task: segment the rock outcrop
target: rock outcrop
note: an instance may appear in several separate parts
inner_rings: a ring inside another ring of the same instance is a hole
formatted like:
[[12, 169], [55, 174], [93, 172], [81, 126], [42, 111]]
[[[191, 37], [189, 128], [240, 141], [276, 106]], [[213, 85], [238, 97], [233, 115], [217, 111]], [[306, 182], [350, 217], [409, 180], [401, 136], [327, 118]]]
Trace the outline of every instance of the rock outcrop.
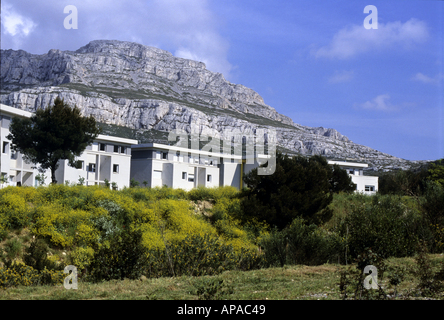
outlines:
[[103, 40], [92, 42], [74, 52], [51, 49], [47, 54], [36, 55], [20, 50], [1, 50], [1, 82], [0, 103], [31, 112], [47, 106], [58, 96], [70, 104], [78, 106], [85, 115], [93, 115], [98, 122], [130, 128], [135, 132], [148, 131], [168, 132], [174, 129], [181, 129], [189, 133], [198, 133], [205, 136], [220, 137], [234, 130], [255, 132], [259, 128], [275, 129], [278, 146], [288, 151], [307, 155], [320, 154], [330, 158], [355, 160], [367, 162], [376, 170], [386, 166], [403, 167], [408, 166], [409, 162], [354, 143], [334, 129], [306, 127], [295, 123], [288, 117], [280, 114], [273, 108], [265, 104], [261, 96], [251, 89], [225, 80], [222, 74], [208, 71], [204, 63], [175, 57], [169, 52], [135, 43]]

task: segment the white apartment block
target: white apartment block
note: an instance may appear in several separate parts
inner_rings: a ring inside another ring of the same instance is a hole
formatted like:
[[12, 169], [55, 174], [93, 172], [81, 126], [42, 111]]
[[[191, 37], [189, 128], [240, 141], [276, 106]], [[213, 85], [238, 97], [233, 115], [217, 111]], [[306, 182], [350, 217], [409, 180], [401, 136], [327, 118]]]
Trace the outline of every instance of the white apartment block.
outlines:
[[[60, 160], [56, 175], [57, 183], [77, 183], [82, 179], [85, 185], [104, 185], [106, 181], [119, 189], [130, 186], [130, 179], [134, 179], [141, 184], [149, 187], [164, 186], [189, 190], [201, 186], [207, 187], [230, 186], [242, 189], [243, 185], [242, 175], [249, 172], [266, 161], [267, 155], [255, 155], [254, 161], [247, 161], [245, 156], [205, 151], [154, 143], [140, 144], [136, 140], [100, 135], [78, 158], [78, 168], [69, 167], [67, 160]], [[6, 186], [38, 186], [38, 171], [33, 164], [27, 163], [19, 152], [13, 153], [11, 143], [6, 137], [9, 133], [9, 126], [13, 117], [31, 117], [32, 113], [0, 104], [0, 175], [7, 178], [5, 184], [0, 184], [0, 188]], [[360, 163], [333, 161], [327, 161], [331, 165], [336, 164], [347, 171], [356, 187], [356, 192], [367, 194], [375, 194], [378, 190], [378, 177], [363, 175], [363, 169], [369, 165]], [[49, 184], [51, 174], [47, 169], [45, 184]]]
[[[77, 158], [79, 166], [75, 168], [68, 166], [68, 160], [63, 160], [59, 161], [59, 166], [56, 172], [56, 178], [58, 183], [79, 183], [79, 179], [83, 179], [85, 185], [104, 185], [107, 180], [111, 186], [113, 182], [117, 189], [130, 186], [131, 154], [131, 145], [137, 145], [138, 140], [127, 139], [102, 135], [99, 135], [91, 145]], [[34, 164], [26, 163], [19, 152], [13, 153], [11, 143], [6, 137], [9, 133], [9, 126], [13, 117], [30, 117], [34, 114], [15, 108], [0, 104], [0, 126], [1, 130], [0, 139], [1, 152], [0, 169], [0, 175], [7, 178], [7, 183], [0, 184], [0, 188], [4, 186], [34, 186], [38, 185], [37, 176], [39, 173]], [[45, 184], [49, 184], [51, 181], [50, 169], [43, 174], [46, 176]]]
[[356, 185], [356, 192], [357, 192], [369, 195], [377, 194], [376, 193], [378, 190], [378, 177], [374, 176], [364, 176], [363, 169], [368, 167], [368, 164], [350, 162], [338, 161], [327, 161], [331, 165], [337, 164], [341, 169], [345, 169], [351, 178], [353, 183]]
[[241, 189], [243, 186], [243, 182], [242, 178], [244, 174], [259, 166], [259, 164], [256, 159], [250, 164], [240, 155], [236, 155], [205, 151], [154, 143], [132, 146], [131, 173], [131, 178], [137, 181], [142, 185], [153, 187], [165, 185], [172, 188], [179, 188], [187, 190], [201, 186], [206, 187], [231, 186]]
[[[242, 175], [249, 172], [259, 166], [258, 159], [260, 163], [266, 162], [267, 155], [261, 155], [252, 161], [246, 161], [244, 156], [188, 149], [181, 147], [152, 143], [132, 146], [131, 173], [131, 178], [148, 187], [167, 186], [173, 188], [179, 188], [187, 190], [201, 186], [205, 187], [232, 186], [242, 190], [243, 184]], [[347, 171], [356, 187], [356, 192], [371, 195], [376, 193], [378, 189], [378, 177], [363, 175], [363, 170], [368, 164], [350, 162], [328, 161], [330, 165], [336, 164]]]

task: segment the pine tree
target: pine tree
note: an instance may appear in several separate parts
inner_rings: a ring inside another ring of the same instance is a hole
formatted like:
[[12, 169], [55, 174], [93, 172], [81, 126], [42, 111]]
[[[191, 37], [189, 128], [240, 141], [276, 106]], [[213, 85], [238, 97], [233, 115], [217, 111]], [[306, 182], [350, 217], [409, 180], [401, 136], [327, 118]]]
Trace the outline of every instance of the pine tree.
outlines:
[[271, 227], [275, 226], [279, 229], [283, 229], [292, 222], [295, 218], [300, 217], [309, 223], [319, 224], [325, 222], [331, 217], [332, 213], [328, 206], [332, 202], [334, 192], [355, 190], [351, 179], [343, 169], [330, 166], [325, 158], [320, 156], [314, 156], [309, 158], [301, 156], [289, 157], [278, 152], [276, 156], [276, 172], [272, 175], [258, 175], [256, 168], [243, 177], [248, 188], [244, 193], [242, 204], [245, 220], [254, 218], [260, 221], [266, 221]]
[[68, 160], [70, 166], [76, 167], [76, 158], [90, 145], [100, 132], [95, 120], [92, 116], [86, 117], [81, 116], [80, 109], [75, 106], [72, 108], [66, 104], [63, 100], [57, 97], [54, 102], [54, 106], [49, 106], [44, 110], [40, 109], [30, 118], [13, 118], [10, 127], [10, 133], [7, 138], [12, 141], [13, 149], [23, 154], [25, 159], [35, 164], [39, 164], [41, 170], [51, 169], [51, 179], [53, 184], [57, 183], [55, 173], [58, 167], [58, 161], [64, 159]]

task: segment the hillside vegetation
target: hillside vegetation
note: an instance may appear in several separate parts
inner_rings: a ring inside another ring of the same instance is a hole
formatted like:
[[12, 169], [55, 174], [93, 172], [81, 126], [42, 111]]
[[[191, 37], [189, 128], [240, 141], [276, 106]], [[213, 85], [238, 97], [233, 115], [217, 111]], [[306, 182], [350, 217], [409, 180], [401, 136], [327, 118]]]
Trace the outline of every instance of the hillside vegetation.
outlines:
[[[318, 266], [327, 263], [341, 265], [357, 263], [356, 267], [371, 264], [384, 266], [380, 262], [391, 258], [416, 257], [421, 252], [440, 254], [444, 252], [444, 227], [442, 211], [444, 198], [444, 189], [437, 184], [430, 184], [420, 196], [414, 197], [391, 194], [370, 196], [343, 193], [335, 194], [329, 206], [333, 216], [327, 221], [317, 226], [301, 218], [294, 219], [287, 227], [278, 229], [254, 218], [245, 221], [242, 193], [231, 187], [193, 189], [189, 192], [167, 188], [152, 188], [134, 187], [118, 191], [99, 186], [57, 185], [37, 187], [8, 187], [0, 190], [0, 244], [2, 265], [0, 269], [0, 287], [47, 285], [62, 285], [65, 276], [62, 269], [69, 264], [77, 267], [80, 281], [86, 284], [114, 280], [192, 276], [217, 276], [227, 271], [238, 272], [297, 265]], [[435, 274], [428, 275], [435, 291], [442, 292], [443, 281], [439, 278], [444, 272], [444, 265], [438, 263]], [[342, 279], [350, 285], [351, 280], [344, 275]]]

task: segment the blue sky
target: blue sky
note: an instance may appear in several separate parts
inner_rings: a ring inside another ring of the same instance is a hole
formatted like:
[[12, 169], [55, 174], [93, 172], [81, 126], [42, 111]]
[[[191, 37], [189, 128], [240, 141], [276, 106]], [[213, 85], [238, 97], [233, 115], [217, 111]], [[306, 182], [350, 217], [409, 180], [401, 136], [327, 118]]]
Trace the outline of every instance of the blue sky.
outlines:
[[[75, 50], [92, 40], [109, 39], [132, 41], [166, 50], [177, 56], [205, 62], [209, 70], [223, 73], [230, 82], [242, 84], [255, 90], [263, 97], [266, 103], [301, 125], [334, 128], [355, 142], [398, 157], [410, 160], [432, 160], [444, 158], [444, 137], [443, 94], [444, 90], [443, 49], [444, 2], [429, 0], [340, 1], [312, 0], [297, 1], [231, 0], [134, 0], [130, 1], [54, 0], [41, 1], [17, 0], [1, 0], [1, 49], [21, 49], [38, 54], [45, 53], [54, 48], [62, 50]], [[64, 29], [64, 21], [68, 14], [63, 12], [66, 5], [75, 5], [78, 11], [78, 29]], [[363, 22], [370, 13], [363, 13], [367, 4], [377, 7], [378, 29], [366, 29]]]

